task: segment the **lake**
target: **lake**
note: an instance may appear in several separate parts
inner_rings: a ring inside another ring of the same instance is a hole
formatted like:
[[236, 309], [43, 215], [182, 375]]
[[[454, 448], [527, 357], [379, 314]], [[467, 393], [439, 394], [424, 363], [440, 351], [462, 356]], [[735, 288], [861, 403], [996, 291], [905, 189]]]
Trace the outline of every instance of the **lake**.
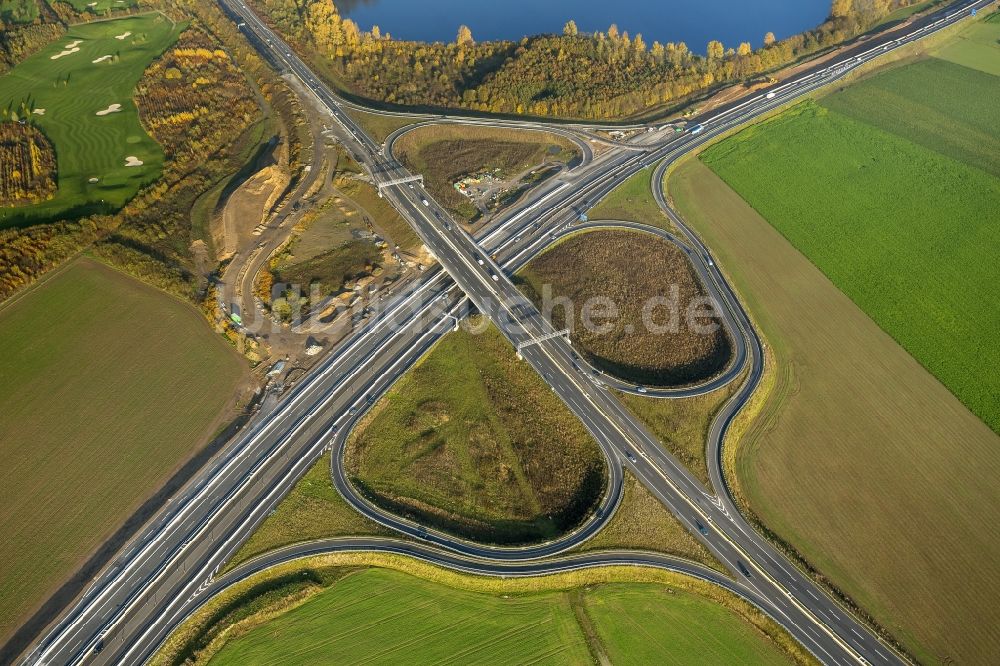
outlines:
[[759, 47], [766, 32], [771, 31], [780, 39], [819, 25], [829, 13], [831, 0], [460, 0], [333, 0], [343, 16], [351, 17], [365, 31], [376, 25], [397, 39], [429, 41], [454, 41], [459, 24], [468, 24], [475, 39], [481, 41], [498, 39], [517, 40], [526, 35], [561, 32], [566, 21], [572, 18], [581, 32], [605, 31], [612, 22], [632, 36], [640, 32], [646, 42], [685, 42], [694, 51], [704, 53], [708, 40], [719, 39], [728, 48], [746, 40]]

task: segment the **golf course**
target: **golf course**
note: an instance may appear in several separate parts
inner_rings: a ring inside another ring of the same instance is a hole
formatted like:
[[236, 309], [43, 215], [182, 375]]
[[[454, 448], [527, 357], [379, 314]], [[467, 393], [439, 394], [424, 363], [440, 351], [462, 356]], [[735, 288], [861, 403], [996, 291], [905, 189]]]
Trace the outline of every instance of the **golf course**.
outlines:
[[72, 26], [64, 36], [37, 52], [0, 79], [0, 120], [29, 123], [41, 130], [54, 145], [57, 158], [57, 189], [47, 200], [28, 206], [0, 208], [0, 226], [38, 222], [96, 212], [108, 212], [120, 208], [144, 185], [158, 178], [163, 162], [163, 150], [144, 130], [131, 94], [147, 66], [170, 46], [183, 28], [158, 12], [131, 17]]

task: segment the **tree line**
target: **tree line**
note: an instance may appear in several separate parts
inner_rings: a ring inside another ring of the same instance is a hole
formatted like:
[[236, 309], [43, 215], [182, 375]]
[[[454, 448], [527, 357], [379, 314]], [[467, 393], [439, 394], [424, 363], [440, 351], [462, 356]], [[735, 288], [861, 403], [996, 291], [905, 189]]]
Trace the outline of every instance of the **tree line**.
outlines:
[[621, 119], [636, 116], [663, 105], [671, 105], [719, 85], [750, 79], [856, 36], [897, 8], [920, 0], [833, 0], [829, 18], [816, 28], [780, 41], [770, 32], [756, 50], [747, 42], [728, 47], [714, 40], [707, 44], [705, 55], [692, 51], [684, 42], [648, 43], [641, 34], [631, 35], [613, 25], [606, 31], [582, 34], [571, 19], [561, 34], [526, 37], [518, 42], [502, 41], [476, 42], [469, 28], [461, 26], [453, 43], [430, 43], [394, 40], [376, 26], [364, 33], [351, 19], [341, 17], [331, 0], [253, 0], [275, 26], [306, 53], [350, 93], [377, 102], [403, 106], [456, 108], [495, 113], [594, 119]]

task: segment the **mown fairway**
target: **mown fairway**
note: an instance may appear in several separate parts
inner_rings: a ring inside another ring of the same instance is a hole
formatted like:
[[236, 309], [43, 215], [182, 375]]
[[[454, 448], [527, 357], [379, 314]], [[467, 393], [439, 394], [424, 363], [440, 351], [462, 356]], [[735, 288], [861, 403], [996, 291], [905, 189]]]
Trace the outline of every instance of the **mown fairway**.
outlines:
[[724, 664], [789, 663], [779, 648], [729, 610], [701, 596], [655, 584], [606, 584], [579, 591], [500, 596], [460, 590], [385, 569], [368, 569], [350, 575], [290, 611], [229, 641], [209, 662], [214, 665], [240, 664], [425, 663], [523, 664], [531, 663], [570, 664], [594, 663], [596, 655], [609, 655], [615, 664], [688, 663]]
[[[1000, 432], [1000, 345], [995, 344], [1000, 322], [995, 287], [1000, 281], [996, 250], [1000, 245], [1000, 185], [998, 157], [1000, 78], [950, 64], [930, 62], [911, 65], [913, 72], [890, 71], [861, 84], [861, 93], [833, 95], [820, 106], [808, 101], [771, 120], [748, 129], [706, 150], [702, 159], [883, 328], [994, 430]], [[948, 137], [939, 137], [951, 122], [955, 128]], [[940, 86], [941, 94], [927, 92]]]
[[[164, 152], [142, 128], [131, 93], [146, 67], [175, 40], [181, 28], [159, 13], [73, 26], [59, 39], [24, 61], [0, 79], [0, 108], [31, 119], [54, 144], [57, 156], [58, 188], [52, 200], [28, 207], [0, 208], [0, 226], [24, 220], [40, 221], [60, 215], [118, 209], [143, 185], [157, 178], [162, 166]], [[127, 156], [142, 162], [139, 166], [126, 166]], [[120, 110], [98, 115], [118, 103]]]
[[97, 14], [104, 13], [111, 9], [122, 9], [128, 7], [132, 7], [138, 4], [138, 0], [57, 0], [70, 4], [77, 12], [89, 12]]
[[776, 358], [777, 386], [739, 450], [735, 483], [763, 521], [886, 627], [923, 662], [990, 663], [998, 651], [1000, 581], [992, 565], [1000, 548], [1000, 532], [994, 526], [1000, 507], [996, 484], [1000, 438], [979, 420], [718, 177], [696, 159], [679, 168], [669, 181], [670, 191], [686, 220], [701, 233], [736, 287]]
[[725, 368], [731, 356], [731, 345], [725, 330], [711, 317], [689, 317], [699, 302], [707, 302], [706, 293], [682, 249], [653, 234], [621, 229], [607, 229], [574, 234], [530, 262], [518, 275], [523, 290], [558, 329], [570, 328], [572, 341], [592, 365], [629, 382], [659, 386], [677, 386], [706, 380]]
[[346, 451], [346, 467], [353, 481], [376, 503], [464, 536], [497, 542], [521, 542], [549, 538], [577, 524], [594, 505], [604, 490], [605, 464], [597, 444], [539, 376], [525, 363], [492, 325], [478, 336], [464, 330], [448, 335], [379, 402], [353, 432]]
[[134, 509], [223, 424], [236, 386], [246, 375], [245, 363], [210, 328], [195, 309], [91, 260], [80, 260], [0, 309], [0, 376], [0, 545], [0, 642], [126, 518]]

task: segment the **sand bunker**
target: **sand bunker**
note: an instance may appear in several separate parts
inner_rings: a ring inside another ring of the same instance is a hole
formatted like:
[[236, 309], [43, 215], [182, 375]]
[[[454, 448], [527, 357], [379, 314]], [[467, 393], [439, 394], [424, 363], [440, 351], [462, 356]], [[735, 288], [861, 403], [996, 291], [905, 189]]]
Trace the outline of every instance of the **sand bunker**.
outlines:
[[114, 36], [116, 37], [114, 38], [118, 40], [123, 40], [125, 39], [132, 34], [129, 30], [123, 33], [123, 34]]
[[103, 116], [121, 111], [121, 104], [117, 103], [113, 103], [103, 110], [97, 111], [95, 115], [99, 116]]
[[127, 156], [125, 166], [128, 167], [134, 167], [141, 166], [145, 163], [134, 156]]
[[51, 60], [55, 60], [61, 58], [65, 56], [70, 55], [79, 51], [79, 45], [81, 42], [81, 40], [75, 40], [65, 46], [63, 51], [50, 57]]
[[33, 109], [32, 113], [36, 115], [44, 115], [46, 110], [43, 108], [35, 108], [37, 109]]
[[88, 181], [89, 183], [94, 184], [99, 182], [99, 179], [96, 177], [92, 177], [88, 179]]
[[92, 63], [96, 64], [109, 60], [113, 58], [113, 55], [104, 55], [92, 61]]

